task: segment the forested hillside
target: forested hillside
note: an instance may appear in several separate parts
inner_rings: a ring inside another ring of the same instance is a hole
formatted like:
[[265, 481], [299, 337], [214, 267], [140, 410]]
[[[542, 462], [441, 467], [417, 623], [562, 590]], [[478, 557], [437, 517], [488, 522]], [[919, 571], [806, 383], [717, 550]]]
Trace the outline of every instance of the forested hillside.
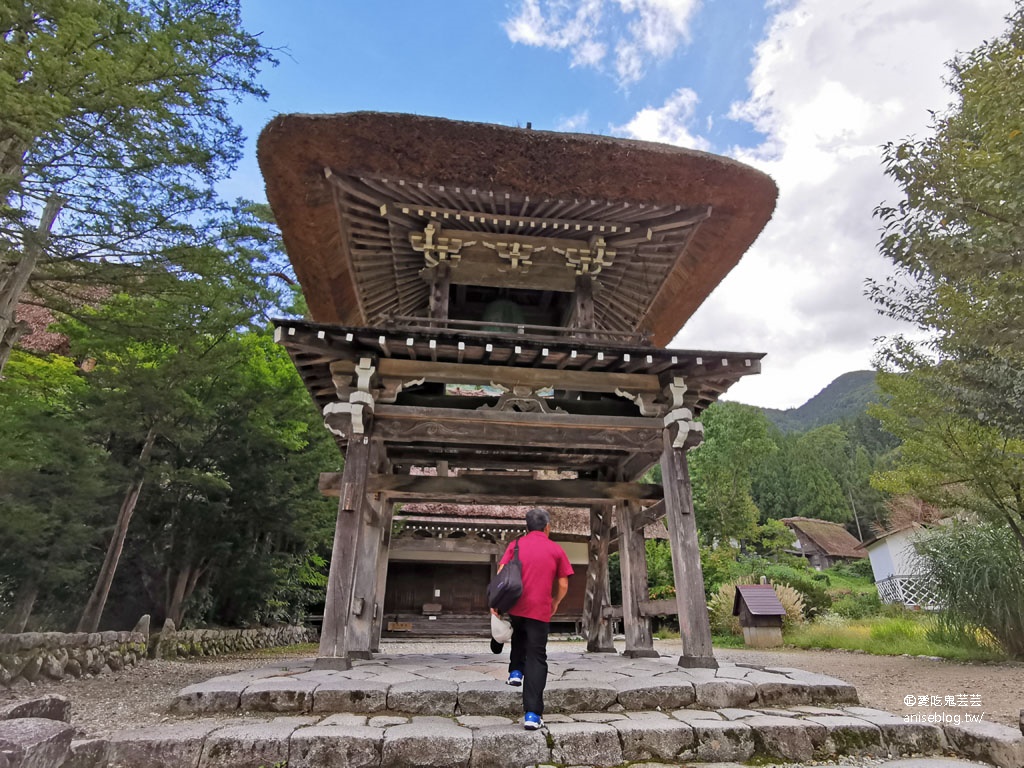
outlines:
[[783, 432], [799, 432], [857, 417], [865, 413], [869, 403], [878, 401], [879, 392], [874, 371], [854, 371], [840, 375], [819, 393], [799, 407], [784, 410], [767, 408], [762, 409], [769, 420]]

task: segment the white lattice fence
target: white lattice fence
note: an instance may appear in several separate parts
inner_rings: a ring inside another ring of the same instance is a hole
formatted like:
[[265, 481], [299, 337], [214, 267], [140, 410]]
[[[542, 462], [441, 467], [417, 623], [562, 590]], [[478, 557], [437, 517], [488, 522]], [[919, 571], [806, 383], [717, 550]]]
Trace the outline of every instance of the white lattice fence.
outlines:
[[939, 607], [938, 598], [931, 584], [920, 576], [894, 576], [875, 583], [882, 603], [900, 603], [909, 607], [917, 607], [930, 609]]

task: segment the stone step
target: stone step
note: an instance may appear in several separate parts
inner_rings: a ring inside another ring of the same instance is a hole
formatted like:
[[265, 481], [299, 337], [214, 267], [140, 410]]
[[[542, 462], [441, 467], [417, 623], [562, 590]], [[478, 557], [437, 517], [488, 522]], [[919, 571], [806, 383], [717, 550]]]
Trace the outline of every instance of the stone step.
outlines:
[[[395, 663], [395, 659], [363, 661], [346, 671], [312, 670], [311, 665], [233, 674], [195, 684], [180, 691], [171, 708], [174, 713], [202, 715], [240, 711], [313, 714], [398, 712], [449, 717], [460, 714], [515, 714], [521, 712], [521, 690], [504, 685], [506, 661], [481, 661], [477, 658], [452, 659], [431, 669]], [[856, 688], [836, 678], [796, 670], [776, 673], [724, 664], [717, 670], [685, 670], [662, 658], [646, 661], [619, 662], [618, 669], [632, 674], [611, 674], [595, 663], [552, 665], [545, 693], [546, 710], [553, 713], [595, 712], [610, 709], [639, 710], [684, 708], [763, 707], [857, 704]]]
[[639, 761], [653, 765], [678, 765], [682, 762], [810, 761], [854, 755], [874, 758], [957, 753], [988, 761], [1002, 768], [1018, 768], [1024, 764], [1024, 738], [1017, 730], [991, 724], [948, 727], [911, 723], [881, 711], [855, 707], [833, 710], [834, 714], [820, 714], [809, 710], [745, 709], [610, 712], [545, 715], [546, 727], [539, 731], [525, 731], [516, 719], [496, 715], [429, 716], [336, 714], [321, 718], [314, 716], [221, 719], [205, 718], [118, 732], [106, 738], [72, 742], [72, 755], [63, 768], [152, 768], [234, 768], [283, 765], [293, 768], [349, 767], [468, 768], [549, 765], [619, 766]]

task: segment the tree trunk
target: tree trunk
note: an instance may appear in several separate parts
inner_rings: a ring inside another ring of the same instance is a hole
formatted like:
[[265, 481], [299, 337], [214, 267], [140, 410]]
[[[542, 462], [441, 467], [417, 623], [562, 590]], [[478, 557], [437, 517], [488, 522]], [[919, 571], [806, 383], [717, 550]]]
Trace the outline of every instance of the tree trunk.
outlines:
[[38, 593], [38, 584], [35, 579], [30, 577], [21, 583], [15, 596], [14, 607], [10, 620], [6, 626], [5, 631], [11, 634], [22, 633], [32, 612]]
[[166, 616], [172, 620], [176, 627], [181, 628], [184, 616], [184, 608], [194, 591], [200, 578], [205, 571], [204, 567], [187, 565], [178, 572], [174, 584], [174, 588], [168, 596], [168, 602], [166, 606]]
[[63, 204], [63, 200], [57, 197], [51, 197], [47, 202], [40, 219], [36, 232], [24, 243], [24, 252], [21, 258], [11, 269], [4, 273], [0, 282], [0, 376], [19, 337], [25, 333], [28, 327], [16, 322], [15, 311], [20, 298], [39, 260], [53, 224]]
[[114, 532], [94, 588], [77, 627], [76, 632], [96, 632], [98, 627], [118, 564], [129, 525], [144, 483], [144, 470], [155, 442], [156, 434], [156, 427], [152, 426], [149, 431], [140, 454], [139, 465], [134, 478], [128, 488], [120, 508]]

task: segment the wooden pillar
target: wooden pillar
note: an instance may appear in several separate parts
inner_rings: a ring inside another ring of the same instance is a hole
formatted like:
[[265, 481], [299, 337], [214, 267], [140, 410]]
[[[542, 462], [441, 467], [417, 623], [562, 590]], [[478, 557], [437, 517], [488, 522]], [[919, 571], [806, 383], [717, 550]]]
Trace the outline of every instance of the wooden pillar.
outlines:
[[622, 600], [624, 631], [626, 642], [624, 655], [628, 657], [656, 657], [660, 654], [653, 649], [653, 637], [649, 618], [641, 614], [641, 604], [648, 600], [646, 551], [643, 530], [634, 530], [631, 524], [632, 517], [639, 508], [636, 503], [627, 501], [616, 504], [619, 539], [620, 567], [622, 583]]
[[326, 594], [324, 618], [318, 655], [313, 668], [342, 670], [352, 668], [347, 646], [347, 633], [351, 611], [357, 558], [361, 550], [361, 540], [363, 531], [362, 516], [367, 505], [365, 487], [370, 466], [371, 442], [368, 434], [351, 436], [347, 448]]
[[608, 558], [612, 511], [608, 505], [590, 509], [591, 532], [588, 547], [587, 581], [584, 600], [583, 617], [583, 628], [587, 643], [587, 651], [597, 653], [614, 653], [615, 649], [612, 640], [611, 619], [603, 617], [603, 609], [608, 604], [606, 596], [609, 590]]
[[429, 313], [431, 319], [447, 320], [449, 316], [450, 272], [450, 264], [446, 261], [441, 261], [434, 269], [429, 298]]
[[710, 627], [701, 566], [696, 524], [693, 512], [692, 492], [685, 448], [673, 446], [672, 428], [664, 430], [664, 446], [661, 462], [666, 511], [666, 521], [669, 533], [682, 648], [679, 666], [688, 667], [718, 668], [718, 664], [713, 655]]
[[386, 504], [378, 500], [374, 502], [364, 498], [358, 551], [353, 582], [353, 593], [347, 639], [348, 654], [351, 658], [364, 659], [372, 658], [373, 628], [379, 598], [378, 591], [379, 561], [384, 538], [383, 513]]
[[581, 329], [588, 330], [594, 328], [594, 313], [593, 280], [590, 274], [581, 274], [576, 276], [575, 284], [573, 314], [571, 326], [574, 329]]
[[388, 567], [394, 507], [394, 503], [385, 502], [382, 512], [383, 518], [381, 522], [382, 534], [377, 559], [376, 598], [370, 639], [372, 652], [379, 654], [386, 592]]

